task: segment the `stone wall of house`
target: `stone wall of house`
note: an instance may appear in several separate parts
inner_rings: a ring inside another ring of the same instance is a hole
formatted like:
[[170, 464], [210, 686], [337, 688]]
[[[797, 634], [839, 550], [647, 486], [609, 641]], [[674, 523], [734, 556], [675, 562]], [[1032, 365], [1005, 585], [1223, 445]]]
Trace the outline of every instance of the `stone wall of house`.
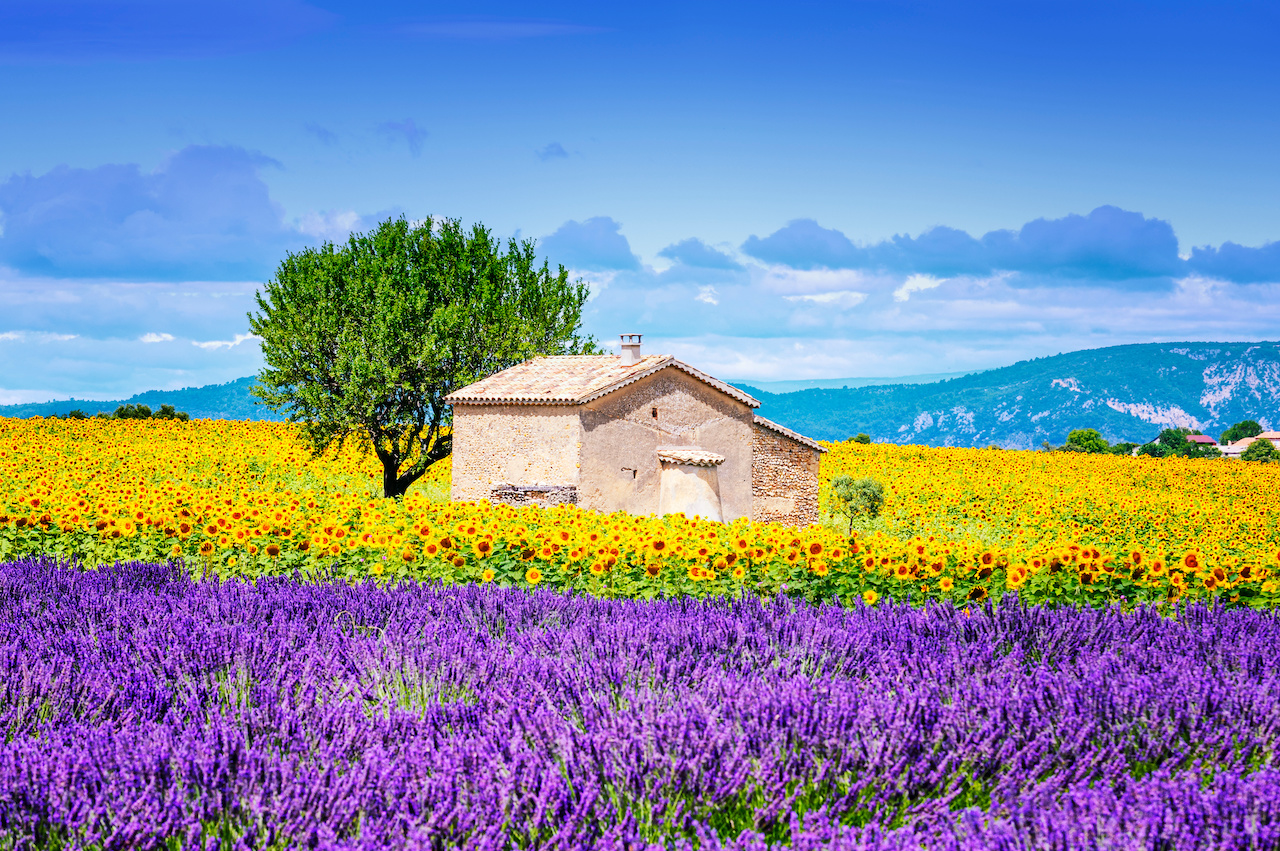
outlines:
[[496, 503], [503, 503], [514, 506], [523, 506], [536, 505], [544, 507], [556, 505], [577, 503], [577, 487], [567, 485], [534, 485], [528, 486], [505, 483], [496, 486], [491, 490], [489, 501]]
[[728, 521], [751, 514], [752, 409], [675, 367], [668, 367], [579, 407], [583, 437], [578, 505], [603, 512], [622, 511], [643, 515], [660, 512], [661, 471], [657, 453], [658, 446], [693, 446], [725, 456], [716, 473], [723, 520]]
[[814, 449], [757, 423], [753, 423], [752, 502], [751, 519], [800, 526], [816, 523], [819, 517], [818, 504], [819, 478], [818, 474], [820, 453]]
[[496, 405], [458, 404], [454, 406], [451, 498], [456, 501], [492, 500], [497, 486], [556, 486], [577, 488], [579, 481], [579, 456], [582, 437], [577, 407], [553, 405]]

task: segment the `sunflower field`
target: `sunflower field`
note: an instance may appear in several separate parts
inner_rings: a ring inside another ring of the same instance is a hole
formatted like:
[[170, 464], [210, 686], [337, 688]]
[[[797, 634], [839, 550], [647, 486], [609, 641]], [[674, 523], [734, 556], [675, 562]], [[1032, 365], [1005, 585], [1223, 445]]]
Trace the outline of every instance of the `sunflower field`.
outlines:
[[604, 598], [790, 594], [816, 601], [949, 600], [962, 605], [1016, 592], [1023, 601], [1100, 605], [1209, 600], [1261, 608], [1280, 604], [1280, 508], [1271, 497], [1280, 490], [1280, 464], [836, 443], [821, 462], [824, 483], [842, 472], [883, 482], [887, 499], [881, 517], [795, 528], [740, 520], [724, 525], [678, 516], [603, 515], [570, 507], [541, 508], [448, 502], [449, 465], [439, 463], [399, 501], [378, 498], [378, 461], [354, 448], [314, 459], [289, 425], [233, 421], [67, 420], [0, 420], [0, 561], [48, 554], [90, 565], [180, 559], [193, 574], [224, 579], [284, 575], [329, 579], [416, 579], [573, 589]]

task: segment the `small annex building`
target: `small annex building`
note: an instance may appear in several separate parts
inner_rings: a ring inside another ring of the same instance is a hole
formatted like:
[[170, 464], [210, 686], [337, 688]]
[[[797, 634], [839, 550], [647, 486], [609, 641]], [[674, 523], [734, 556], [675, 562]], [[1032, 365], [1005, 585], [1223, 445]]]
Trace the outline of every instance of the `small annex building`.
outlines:
[[753, 413], [759, 400], [668, 355], [641, 355], [639, 334], [623, 336], [622, 355], [538, 357], [494, 374], [447, 396], [445, 401], [453, 406], [452, 499], [547, 505], [569, 503], [604, 512], [623, 511], [638, 514], [684, 513], [727, 522], [741, 517], [804, 526], [818, 521], [818, 468], [822, 445]]

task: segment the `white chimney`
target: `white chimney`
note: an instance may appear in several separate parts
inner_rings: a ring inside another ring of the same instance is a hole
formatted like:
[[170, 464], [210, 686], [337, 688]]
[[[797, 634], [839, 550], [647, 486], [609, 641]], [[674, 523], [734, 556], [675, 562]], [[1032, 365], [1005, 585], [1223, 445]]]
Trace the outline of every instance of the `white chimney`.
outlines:
[[641, 358], [641, 334], [621, 334], [621, 354], [623, 366], [632, 366], [638, 363]]

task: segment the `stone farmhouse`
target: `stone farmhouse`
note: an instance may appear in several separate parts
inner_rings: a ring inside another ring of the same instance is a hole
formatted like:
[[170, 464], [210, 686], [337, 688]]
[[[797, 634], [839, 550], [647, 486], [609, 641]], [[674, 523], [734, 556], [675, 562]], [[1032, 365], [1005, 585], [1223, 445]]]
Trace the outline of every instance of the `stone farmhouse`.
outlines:
[[573, 503], [588, 509], [649, 514], [683, 513], [726, 522], [742, 517], [804, 526], [818, 521], [818, 459], [826, 450], [814, 441], [754, 414], [760, 403], [749, 395], [668, 355], [641, 355], [639, 334], [623, 336], [622, 355], [538, 357], [497, 373], [451, 394], [444, 400], [453, 406], [452, 499], [526, 504]]

